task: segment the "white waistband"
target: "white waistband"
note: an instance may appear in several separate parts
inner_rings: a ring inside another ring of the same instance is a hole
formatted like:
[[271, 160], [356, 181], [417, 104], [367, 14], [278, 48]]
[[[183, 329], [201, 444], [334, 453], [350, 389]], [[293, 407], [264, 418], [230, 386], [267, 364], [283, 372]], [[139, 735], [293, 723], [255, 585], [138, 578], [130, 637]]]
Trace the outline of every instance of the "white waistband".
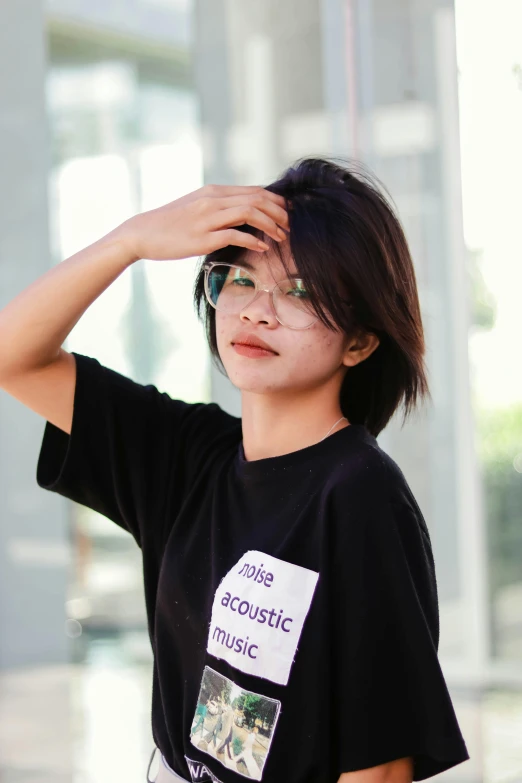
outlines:
[[[148, 783], [179, 783], [180, 780], [183, 783], [192, 783], [174, 771], [170, 767], [159, 749], [155, 747], [152, 753], [146, 777]], [[149, 774], [151, 765], [156, 752], [158, 752], [160, 756], [160, 763], [158, 771], [153, 781], [149, 778]]]
[[164, 757], [162, 753], [161, 756], [161, 761], [164, 766], [167, 770], [171, 776], [173, 776], [175, 780], [179, 781], [183, 781], [185, 783], [190, 783], [192, 782], [188, 781], [173, 770], [170, 767]]

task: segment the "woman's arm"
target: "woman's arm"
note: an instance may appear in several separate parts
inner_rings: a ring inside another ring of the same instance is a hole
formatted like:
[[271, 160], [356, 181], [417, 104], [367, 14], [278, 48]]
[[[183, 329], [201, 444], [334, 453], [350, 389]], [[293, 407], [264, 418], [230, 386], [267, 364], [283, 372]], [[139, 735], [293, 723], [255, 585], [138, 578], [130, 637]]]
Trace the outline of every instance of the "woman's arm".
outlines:
[[231, 227], [249, 223], [278, 240], [278, 224], [288, 228], [288, 217], [283, 198], [261, 187], [207, 185], [163, 206], [134, 216], [97, 241], [49, 270], [19, 294], [0, 311], [0, 387], [69, 434], [72, 417], [76, 370], [73, 356], [60, 347], [85, 311], [126, 268], [140, 258], [156, 260], [175, 260], [204, 254], [230, 244], [260, 251], [257, 237]]
[[413, 777], [413, 765], [411, 757], [405, 757], [388, 763], [365, 769], [349, 772], [342, 773], [338, 780], [338, 783], [412, 783]]

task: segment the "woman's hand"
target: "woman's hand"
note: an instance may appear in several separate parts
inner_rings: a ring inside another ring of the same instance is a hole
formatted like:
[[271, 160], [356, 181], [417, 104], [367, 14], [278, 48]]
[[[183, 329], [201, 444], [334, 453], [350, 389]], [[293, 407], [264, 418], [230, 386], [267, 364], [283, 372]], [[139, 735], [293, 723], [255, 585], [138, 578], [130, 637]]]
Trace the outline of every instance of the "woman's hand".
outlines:
[[127, 246], [134, 259], [171, 260], [203, 255], [228, 245], [234, 245], [262, 252], [268, 248], [251, 234], [232, 228], [244, 224], [257, 228], [279, 241], [286, 238], [286, 232], [279, 233], [281, 226], [289, 231], [289, 223], [284, 198], [259, 186], [230, 186], [209, 184], [161, 207], [135, 215], [120, 225], [116, 230]]

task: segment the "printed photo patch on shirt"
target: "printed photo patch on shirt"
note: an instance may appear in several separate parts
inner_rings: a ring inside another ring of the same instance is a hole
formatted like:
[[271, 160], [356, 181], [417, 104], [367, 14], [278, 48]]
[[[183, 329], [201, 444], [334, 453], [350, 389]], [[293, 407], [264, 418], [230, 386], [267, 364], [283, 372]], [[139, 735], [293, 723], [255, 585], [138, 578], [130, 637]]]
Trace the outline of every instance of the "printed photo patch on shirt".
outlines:
[[223, 578], [216, 591], [214, 599], [207, 648], [208, 652], [218, 658], [223, 659], [238, 669], [283, 685], [287, 684], [296, 649], [315, 590], [319, 573], [274, 557], [258, 550], [250, 550], [244, 554], [238, 562]]
[[205, 783], [210, 780], [214, 783], [223, 783], [215, 774], [211, 772], [206, 765], [201, 762], [191, 759], [185, 754], [185, 759], [190, 772], [192, 783]]
[[[205, 666], [201, 682], [198, 700], [190, 731], [190, 741], [195, 747], [216, 759], [225, 767], [246, 777], [261, 780], [265, 762], [269, 752], [275, 728], [281, 709], [281, 701], [242, 688], [234, 682], [209, 666]], [[199, 764], [197, 768], [191, 769], [192, 780], [218, 780], [205, 765]], [[194, 777], [196, 773], [203, 777]]]

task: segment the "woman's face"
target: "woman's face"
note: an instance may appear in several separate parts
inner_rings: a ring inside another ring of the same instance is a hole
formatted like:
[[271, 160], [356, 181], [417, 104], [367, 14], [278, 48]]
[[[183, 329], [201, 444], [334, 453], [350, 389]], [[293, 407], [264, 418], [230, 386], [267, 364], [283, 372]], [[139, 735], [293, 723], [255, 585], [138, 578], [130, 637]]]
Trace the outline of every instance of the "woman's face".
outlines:
[[[229, 314], [216, 310], [216, 335], [219, 354], [230, 381], [240, 390], [258, 393], [313, 390], [331, 380], [334, 375], [341, 374], [341, 380], [350, 361], [348, 350], [349, 340], [342, 331], [333, 332], [317, 319], [308, 329], [291, 329], [279, 323], [271, 307], [270, 296], [266, 291], [258, 292], [257, 297], [238, 314]], [[271, 288], [277, 282], [288, 276], [276, 252], [271, 249], [263, 254], [245, 250], [245, 259], [253, 266], [252, 271], [261, 283]], [[232, 345], [240, 333], [262, 338], [276, 353], [255, 358], [239, 354]], [[297, 274], [297, 269], [289, 254], [289, 241], [284, 239], [281, 245], [291, 273]]]

